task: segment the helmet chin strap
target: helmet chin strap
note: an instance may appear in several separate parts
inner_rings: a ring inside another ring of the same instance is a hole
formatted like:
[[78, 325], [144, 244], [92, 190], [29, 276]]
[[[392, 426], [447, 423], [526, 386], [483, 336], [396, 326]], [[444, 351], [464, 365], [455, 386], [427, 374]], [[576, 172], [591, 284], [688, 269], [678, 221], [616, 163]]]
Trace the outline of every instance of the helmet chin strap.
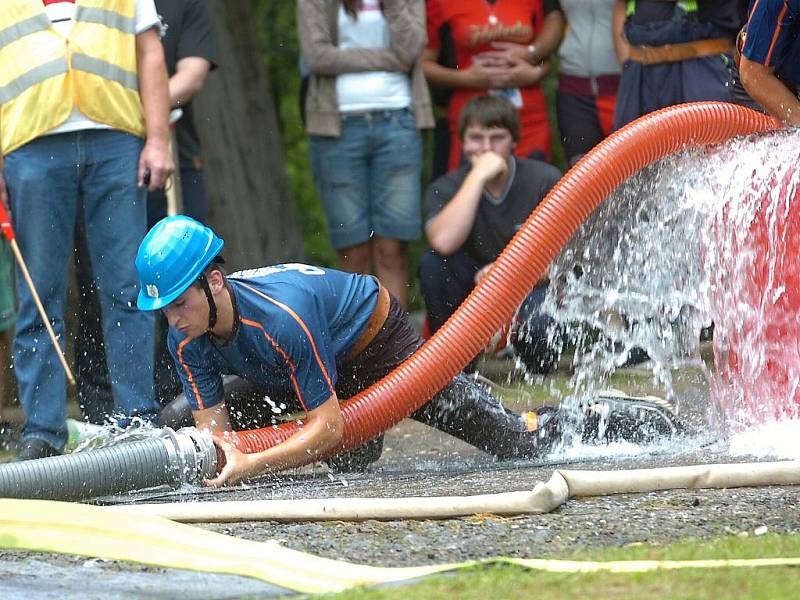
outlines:
[[198, 280], [206, 296], [209, 307], [209, 317], [208, 328], [209, 330], [213, 329], [217, 321], [217, 307], [214, 299], [207, 279], [205, 274], [201, 274]]

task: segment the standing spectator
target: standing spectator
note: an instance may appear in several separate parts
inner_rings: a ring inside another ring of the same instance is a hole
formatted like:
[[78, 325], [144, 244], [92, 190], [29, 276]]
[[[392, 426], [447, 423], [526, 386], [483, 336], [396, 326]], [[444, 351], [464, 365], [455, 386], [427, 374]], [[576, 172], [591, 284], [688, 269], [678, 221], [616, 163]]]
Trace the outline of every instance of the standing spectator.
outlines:
[[[180, 174], [170, 185], [180, 185], [181, 212], [205, 223], [208, 210], [203, 174], [200, 141], [194, 124], [191, 101], [201, 90], [209, 72], [217, 67], [218, 57], [207, 0], [154, 0], [163, 28], [162, 42], [168, 74], [169, 100], [172, 109], [179, 109], [183, 113], [174, 128], [173, 143], [177, 143]], [[80, 401], [85, 418], [94, 423], [102, 423], [113, 414], [113, 401], [101, 331], [100, 308], [92, 278], [88, 250], [82, 226], [76, 233], [76, 274], [80, 290], [79, 296], [81, 327], [77, 333], [75, 357]], [[180, 392], [180, 383], [165, 344], [166, 323], [160, 314], [157, 318], [155, 392], [159, 402], [167, 402]], [[165, 191], [161, 189], [148, 193], [147, 221], [150, 228], [167, 214], [167, 200]]]
[[558, 90], [556, 100], [558, 123], [567, 160], [570, 166], [607, 136], [612, 131], [620, 70], [612, 35], [612, 17], [615, 0], [557, 0], [558, 7], [565, 17], [567, 25], [564, 39], [559, 49], [559, 69]]
[[672, 105], [694, 101], [730, 101], [732, 55], [733, 41], [740, 26], [738, 0], [680, 0], [676, 2], [665, 2], [661, 0], [616, 0], [614, 11], [614, 40], [619, 60], [623, 66], [617, 99], [614, 128], [619, 128], [645, 114]]
[[[520, 126], [516, 110], [507, 99], [491, 96], [478, 96], [469, 101], [462, 111], [459, 121], [460, 137], [467, 163], [430, 184], [426, 194], [427, 214], [425, 233], [432, 250], [423, 256], [420, 263], [421, 286], [427, 309], [430, 332], [434, 333], [466, 298], [522, 224], [562, 175], [555, 167], [537, 160], [515, 158], [513, 153], [520, 136]], [[550, 318], [540, 313], [548, 282], [544, 275], [523, 305], [518, 320], [524, 331], [515, 345], [526, 365], [535, 373], [547, 373], [556, 366], [557, 356], [548, 343]]]
[[330, 241], [337, 252], [339, 269], [351, 272], [373, 272], [405, 307], [408, 303], [407, 242], [419, 238], [421, 227], [420, 209], [422, 144], [419, 129], [433, 127], [429, 94], [419, 60], [426, 41], [424, 0], [299, 0], [297, 16], [302, 56], [311, 74], [306, 101], [306, 130], [310, 137], [312, 170], [327, 218]]
[[[11, 331], [15, 317], [15, 304], [13, 274], [13, 263], [10, 249], [6, 241], [0, 237], [0, 449], [3, 445], [3, 440], [8, 432], [6, 430], [9, 426], [5, 419], [5, 403], [7, 391], [5, 384], [10, 372], [10, 365], [9, 352], [11, 340]], [[5, 194], [0, 189], [0, 202], [6, 203]]]
[[[182, 110], [182, 115], [175, 124], [175, 137], [179, 162], [182, 205], [181, 213], [190, 216], [203, 223], [207, 220], [208, 208], [203, 175], [203, 163], [199, 138], [194, 122], [191, 100], [202, 90], [208, 73], [217, 68], [218, 57], [207, 0], [155, 0], [155, 4], [165, 30], [162, 40], [169, 79], [170, 107]], [[148, 194], [148, 226], [152, 226], [166, 215], [166, 195], [164, 190], [157, 190]]]
[[[116, 410], [127, 417], [155, 418], [159, 408], [153, 396], [153, 318], [135, 310], [138, 282], [132, 260], [146, 231], [146, 191], [161, 188], [174, 167], [169, 148], [167, 78], [156, 10], [152, 0], [68, 0], [5, 0], [0, 15], [0, 31], [4, 32], [0, 69], [6, 84], [0, 97], [0, 146], [4, 160], [3, 173], [17, 239], [35, 285], [57, 334], [63, 338], [65, 297], [68, 283], [67, 261], [73, 248], [73, 236], [79, 204], [83, 203], [89, 251], [102, 308], [104, 333]], [[27, 286], [17, 286], [19, 306], [13, 355], [20, 397], [26, 415], [18, 461], [59, 454], [66, 441], [66, 385], [57, 358]]]
[[750, 96], [772, 115], [793, 126], [800, 126], [800, 102], [798, 94], [800, 90], [800, 0], [760, 0], [753, 4], [742, 38], [741, 57], [739, 67], [742, 83]]
[[[432, 85], [453, 89], [448, 112], [451, 136], [449, 169], [455, 169], [462, 158], [457, 122], [462, 109], [472, 97], [488, 93], [506, 96], [519, 111], [522, 132], [516, 150], [517, 156], [532, 156], [544, 160], [550, 157], [551, 136], [544, 94], [539, 84], [550, 68], [545, 60], [555, 51], [563, 34], [563, 18], [552, 0], [543, 5], [541, 0], [519, 0], [512, 2], [497, 0], [427, 0], [428, 47], [422, 56], [425, 74]], [[443, 26], [449, 27], [455, 48], [456, 66], [452, 68], [439, 64], [440, 48], [440, 31]]]

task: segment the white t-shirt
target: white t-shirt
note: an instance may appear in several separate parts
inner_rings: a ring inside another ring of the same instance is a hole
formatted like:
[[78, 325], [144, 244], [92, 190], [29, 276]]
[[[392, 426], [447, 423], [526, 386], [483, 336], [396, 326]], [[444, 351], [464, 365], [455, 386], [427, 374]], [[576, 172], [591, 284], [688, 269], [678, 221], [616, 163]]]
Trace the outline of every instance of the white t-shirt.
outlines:
[[[367, 72], [339, 74], [336, 79], [337, 97], [339, 112], [360, 112], [372, 110], [384, 110], [405, 108], [410, 106], [412, 102], [410, 80], [407, 74], [400, 72], [371, 71]], [[390, 34], [388, 25], [381, 10], [379, 0], [364, 0], [355, 22], [340, 6], [338, 21], [338, 47], [343, 49], [362, 48], [390, 48]]]
[[[46, 5], [45, 10], [55, 30], [66, 37], [71, 33], [76, 6], [72, 0], [65, 0]], [[139, 34], [155, 26], [160, 26], [160, 21], [155, 7], [154, 0], [135, 0], [135, 32]], [[72, 113], [66, 121], [46, 134], [52, 134], [91, 129], [112, 129], [108, 125], [91, 120], [80, 112], [77, 108], [73, 108]]]

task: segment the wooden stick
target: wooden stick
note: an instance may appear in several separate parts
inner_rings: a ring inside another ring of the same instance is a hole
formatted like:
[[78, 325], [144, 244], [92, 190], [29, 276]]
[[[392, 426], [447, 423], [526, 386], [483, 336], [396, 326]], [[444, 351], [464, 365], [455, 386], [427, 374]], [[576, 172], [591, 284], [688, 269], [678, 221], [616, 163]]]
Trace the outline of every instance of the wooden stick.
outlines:
[[170, 112], [169, 119], [171, 136], [170, 137], [170, 149], [175, 167], [173, 172], [165, 187], [165, 192], [167, 203], [166, 212], [167, 216], [174, 216], [179, 214], [183, 214], [183, 201], [179, 150], [176, 132], [176, 124], [183, 116], [183, 110], [179, 108], [175, 108]]
[[24, 278], [30, 290], [38, 310], [44, 323], [46, 328], [68, 380], [71, 385], [75, 386], [75, 380], [70, 368], [67, 363], [62, 349], [58, 341], [29, 273], [15, 238], [12, 238], [8, 240], [13, 253], [19, 265]]
[[171, 181], [168, 180], [165, 190], [167, 202], [167, 216], [174, 216], [183, 213], [182, 183], [181, 178], [178, 147], [177, 140], [174, 128], [172, 128], [171, 141], [170, 146], [173, 157], [175, 168], [171, 176]]

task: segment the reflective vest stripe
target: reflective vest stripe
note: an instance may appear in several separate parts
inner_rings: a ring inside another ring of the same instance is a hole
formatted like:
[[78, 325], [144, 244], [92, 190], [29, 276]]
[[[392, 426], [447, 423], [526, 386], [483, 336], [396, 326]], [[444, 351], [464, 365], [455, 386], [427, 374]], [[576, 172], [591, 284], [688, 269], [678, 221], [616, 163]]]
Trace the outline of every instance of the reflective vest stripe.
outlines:
[[28, 35], [49, 29], [50, 25], [50, 19], [44, 14], [39, 14], [19, 22], [0, 30], [0, 49]]
[[89, 7], [77, 5], [74, 20], [79, 21], [103, 25], [127, 34], [136, 34], [135, 17], [128, 17], [106, 9], [93, 7]]
[[145, 135], [145, 123], [138, 88], [135, 19], [136, 0], [76, 0], [76, 10], [70, 35], [64, 36], [53, 27], [40, 0], [0, 0], [0, 121], [0, 152], [7, 154], [64, 123], [75, 108], [92, 120], [140, 137]]
[[71, 62], [73, 69], [90, 73], [109, 80], [114, 81], [125, 87], [138, 92], [138, 74], [130, 72], [108, 62], [82, 54], [74, 53]]
[[28, 71], [0, 88], [0, 105], [12, 100], [23, 93], [27, 89], [48, 79], [55, 76], [64, 74], [68, 72], [69, 68], [67, 61], [63, 57], [38, 66]]
[[[697, 0], [678, 0], [677, 6], [687, 13], [693, 13], [698, 11], [698, 5]], [[636, 8], [636, 0], [627, 0], [626, 10], [626, 14], [628, 17], [634, 15]]]

